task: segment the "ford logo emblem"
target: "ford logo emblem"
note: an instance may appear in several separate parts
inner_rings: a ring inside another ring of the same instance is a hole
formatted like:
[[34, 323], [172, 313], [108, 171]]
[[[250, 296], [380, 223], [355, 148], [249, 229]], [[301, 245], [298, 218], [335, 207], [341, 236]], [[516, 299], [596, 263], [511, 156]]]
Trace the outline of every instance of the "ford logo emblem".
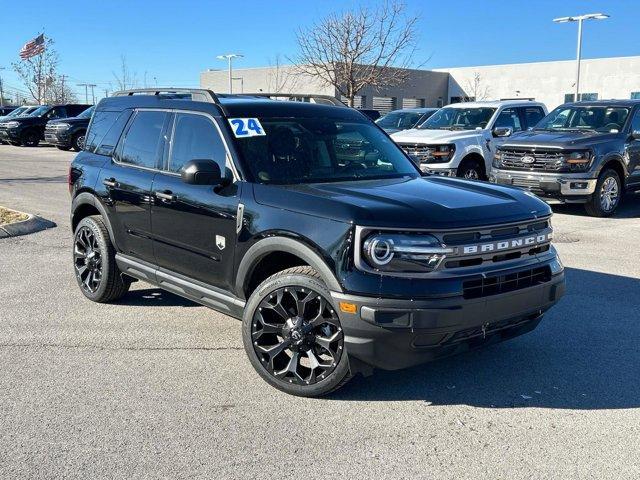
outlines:
[[533, 164], [535, 162], [535, 158], [531, 156], [525, 156], [521, 158], [521, 163], [529, 165], [529, 164]]

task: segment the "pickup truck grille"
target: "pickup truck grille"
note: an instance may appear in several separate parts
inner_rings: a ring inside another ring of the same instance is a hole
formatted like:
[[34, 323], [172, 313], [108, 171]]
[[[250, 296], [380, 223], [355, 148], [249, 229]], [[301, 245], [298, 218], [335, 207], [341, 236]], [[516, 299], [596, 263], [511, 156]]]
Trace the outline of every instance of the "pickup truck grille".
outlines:
[[491, 276], [475, 280], [470, 280], [463, 283], [463, 297], [466, 299], [480, 298], [505, 293], [530, 287], [542, 284], [551, 280], [551, 271], [549, 267], [545, 266], [502, 275]]
[[421, 161], [431, 159], [435, 147], [424, 144], [402, 143], [397, 144], [408, 154], [420, 159]]
[[[535, 151], [522, 149], [500, 149], [502, 155], [500, 168], [534, 171], [559, 171], [565, 166], [564, 161], [563, 153], [557, 150], [542, 150], [536, 149]], [[523, 163], [525, 156], [535, 160], [531, 163]]]

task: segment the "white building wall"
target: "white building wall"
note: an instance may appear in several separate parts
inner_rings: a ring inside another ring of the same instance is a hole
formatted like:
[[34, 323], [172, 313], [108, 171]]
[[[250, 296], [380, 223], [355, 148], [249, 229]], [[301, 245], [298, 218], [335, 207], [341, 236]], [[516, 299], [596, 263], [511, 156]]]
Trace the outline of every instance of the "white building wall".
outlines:
[[[565, 102], [565, 94], [575, 93], [576, 65], [575, 61], [563, 61], [484, 66], [438, 69], [434, 71], [449, 72], [449, 102], [452, 97], [469, 95], [477, 72], [480, 79], [478, 91], [487, 90], [487, 100], [518, 97], [533, 97], [538, 101], [545, 103], [550, 110]], [[640, 56], [581, 60], [580, 93], [598, 93], [598, 99], [629, 99], [632, 92], [640, 92]]]

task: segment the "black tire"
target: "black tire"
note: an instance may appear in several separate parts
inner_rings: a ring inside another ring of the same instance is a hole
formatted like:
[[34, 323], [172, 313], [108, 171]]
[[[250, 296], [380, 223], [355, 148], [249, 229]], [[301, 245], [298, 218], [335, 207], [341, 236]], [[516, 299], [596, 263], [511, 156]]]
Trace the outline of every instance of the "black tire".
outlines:
[[478, 160], [474, 159], [464, 159], [458, 168], [457, 177], [458, 177], [470, 180], [485, 180], [486, 176], [483, 169], [481, 164]]
[[[251, 295], [244, 309], [243, 328], [243, 343], [250, 362], [260, 376], [273, 387], [292, 395], [307, 397], [318, 397], [339, 389], [351, 379], [348, 356], [344, 346], [344, 337], [337, 312], [333, 306], [329, 290], [317, 272], [307, 265], [288, 269], [273, 275], [260, 284]], [[301, 316], [297, 305], [303, 305]], [[304, 321], [306, 316], [314, 318]]]
[[599, 217], [607, 217], [613, 215], [618, 207], [622, 198], [623, 192], [623, 187], [620, 177], [616, 171], [612, 169], [607, 169], [600, 174], [597, 182], [595, 191], [589, 202], [585, 204], [585, 210], [590, 216]]
[[56, 145], [57, 149], [65, 151], [68, 151], [72, 148], [68, 146], [57, 146]]
[[[72, 255], [76, 279], [83, 294], [89, 299], [95, 302], [104, 303], [115, 301], [126, 294], [130, 286], [131, 282], [122, 275], [115, 261], [115, 251], [105, 224], [101, 216], [90, 216], [82, 219], [76, 228], [74, 235], [73, 251]], [[92, 280], [89, 275], [93, 275]]]
[[20, 142], [22, 146], [31, 147], [37, 147], [40, 141], [40, 136], [38, 132], [33, 130], [28, 130], [21, 135], [21, 142]]
[[74, 151], [78, 152], [82, 150], [84, 146], [85, 133], [83, 132], [78, 132], [73, 136], [72, 140], [71, 147]]

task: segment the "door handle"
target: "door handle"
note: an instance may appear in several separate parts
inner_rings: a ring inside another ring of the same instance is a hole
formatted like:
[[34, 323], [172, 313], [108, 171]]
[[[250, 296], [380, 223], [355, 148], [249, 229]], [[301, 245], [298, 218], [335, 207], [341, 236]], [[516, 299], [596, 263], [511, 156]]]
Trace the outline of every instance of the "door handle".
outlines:
[[165, 203], [172, 203], [176, 201], [177, 197], [171, 191], [167, 190], [166, 190], [162, 192], [157, 192], [156, 191], [155, 196]]
[[119, 186], [118, 182], [112, 177], [113, 178], [108, 178], [103, 180], [102, 184], [110, 188], [115, 188]]

